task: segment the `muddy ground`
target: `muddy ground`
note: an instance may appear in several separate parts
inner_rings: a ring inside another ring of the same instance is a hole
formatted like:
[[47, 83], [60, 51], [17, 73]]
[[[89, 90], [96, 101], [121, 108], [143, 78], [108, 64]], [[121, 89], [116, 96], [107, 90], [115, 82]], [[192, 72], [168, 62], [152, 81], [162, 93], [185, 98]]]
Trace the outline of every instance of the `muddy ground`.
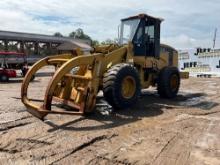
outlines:
[[[76, 116], [48, 115], [44, 122], [30, 115], [20, 100], [20, 93], [21, 79], [16, 79], [7, 84], [0, 84], [0, 164], [102, 164], [161, 164], [165, 165], [178, 164], [186, 164], [201, 165], [205, 164], [216, 165], [220, 164], [220, 78], [205, 79], [203, 78], [189, 78], [191, 79], [182, 81], [180, 92], [177, 98], [170, 100], [160, 99], [154, 89], [145, 90], [137, 104], [129, 109], [123, 110], [113, 111], [103, 103], [102, 93], [99, 96], [99, 102], [95, 112], [88, 117]], [[43, 73], [31, 84], [30, 93], [30, 97], [38, 100], [37, 104], [41, 104], [40, 100], [43, 95], [48, 79]]]

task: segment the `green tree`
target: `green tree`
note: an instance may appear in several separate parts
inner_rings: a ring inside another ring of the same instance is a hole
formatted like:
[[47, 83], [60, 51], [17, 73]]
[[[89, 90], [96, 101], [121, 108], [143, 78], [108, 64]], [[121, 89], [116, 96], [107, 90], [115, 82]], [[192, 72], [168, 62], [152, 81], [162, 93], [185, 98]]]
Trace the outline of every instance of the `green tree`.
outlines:
[[83, 29], [79, 28], [75, 31], [75, 38], [80, 39], [84, 39], [85, 33], [84, 35]]
[[76, 31], [71, 32], [69, 35], [69, 37], [77, 39], [85, 39], [92, 40], [90, 36], [84, 33], [83, 29], [79, 28], [77, 29], [76, 30]]
[[53, 36], [58, 37], [63, 37], [63, 35], [59, 32], [57, 32], [53, 34], [55, 35]]
[[111, 40], [113, 39], [106, 39], [106, 40], [101, 42], [102, 45], [117, 44], [118, 43], [117, 39]]
[[92, 40], [92, 41], [91, 45], [94, 46], [92, 47], [100, 45], [99, 41], [97, 40]]
[[74, 38], [75, 38], [75, 33], [76, 35], [75, 31], [71, 32], [69, 35], [69, 37]]

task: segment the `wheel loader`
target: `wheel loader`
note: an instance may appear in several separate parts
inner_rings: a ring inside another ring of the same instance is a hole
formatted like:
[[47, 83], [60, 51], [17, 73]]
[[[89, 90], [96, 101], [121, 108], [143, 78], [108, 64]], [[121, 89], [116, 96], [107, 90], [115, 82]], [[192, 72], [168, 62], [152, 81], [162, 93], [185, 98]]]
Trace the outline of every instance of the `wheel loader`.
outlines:
[[[21, 94], [22, 101], [30, 113], [36, 117], [43, 120], [46, 115], [51, 114], [83, 115], [93, 111], [96, 104], [96, 98], [99, 91], [102, 90], [105, 100], [115, 109], [124, 109], [129, 107], [137, 102], [142, 90], [152, 86], [157, 88], [158, 93], [161, 97], [171, 99], [177, 95], [180, 85], [180, 78], [188, 78], [188, 73], [179, 72], [178, 67], [178, 54], [176, 50], [168, 45], [160, 44], [160, 26], [163, 19], [154, 17], [146, 14], [141, 14], [127, 18], [122, 19], [119, 35], [119, 44], [114, 44], [97, 46], [88, 54], [84, 54], [81, 49], [77, 49], [75, 55], [69, 54], [65, 54], [50, 56], [40, 60], [29, 70], [22, 83]], [[38, 70], [47, 65], [54, 66], [55, 72], [48, 84], [42, 106], [36, 106], [28, 96], [28, 86], [32, 77]], [[52, 101], [58, 102], [71, 108], [71, 110], [51, 110]]]

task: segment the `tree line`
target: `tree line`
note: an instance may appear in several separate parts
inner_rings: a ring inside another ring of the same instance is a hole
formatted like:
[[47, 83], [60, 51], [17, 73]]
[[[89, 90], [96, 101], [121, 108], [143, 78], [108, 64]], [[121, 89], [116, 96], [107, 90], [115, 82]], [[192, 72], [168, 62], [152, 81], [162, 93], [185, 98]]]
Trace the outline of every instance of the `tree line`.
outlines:
[[[106, 39], [105, 41], [99, 42], [98, 40], [94, 40], [88, 35], [84, 33], [83, 29], [79, 28], [77, 29], [76, 30], [71, 32], [68, 36], [68, 37], [76, 39], [82, 39], [91, 40], [92, 46], [103, 45], [105, 45], [117, 43], [117, 39], [111, 40], [113, 39]], [[66, 37], [62, 34], [63, 33], [57, 32], [53, 34], [55, 35], [53, 36], [60, 37]]]

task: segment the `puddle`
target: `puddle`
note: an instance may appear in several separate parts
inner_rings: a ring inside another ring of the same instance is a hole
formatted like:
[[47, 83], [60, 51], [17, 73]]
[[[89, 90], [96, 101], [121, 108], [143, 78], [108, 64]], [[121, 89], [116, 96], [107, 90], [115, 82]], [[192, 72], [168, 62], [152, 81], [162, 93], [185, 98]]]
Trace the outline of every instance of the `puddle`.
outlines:
[[184, 101], [179, 103], [181, 106], [190, 106], [188, 107], [194, 106], [198, 104], [203, 100], [206, 98], [203, 96], [198, 96], [200, 97], [195, 97], [189, 98]]
[[179, 105], [182, 106], [190, 107], [199, 108], [203, 110], [210, 110], [215, 107], [219, 105], [218, 103], [210, 101], [207, 101], [204, 96], [198, 96], [200, 97], [195, 97], [189, 98], [184, 101], [180, 102]]
[[218, 106], [218, 103], [205, 101], [203, 101], [194, 106], [200, 108], [204, 110], [210, 110], [215, 107]]

